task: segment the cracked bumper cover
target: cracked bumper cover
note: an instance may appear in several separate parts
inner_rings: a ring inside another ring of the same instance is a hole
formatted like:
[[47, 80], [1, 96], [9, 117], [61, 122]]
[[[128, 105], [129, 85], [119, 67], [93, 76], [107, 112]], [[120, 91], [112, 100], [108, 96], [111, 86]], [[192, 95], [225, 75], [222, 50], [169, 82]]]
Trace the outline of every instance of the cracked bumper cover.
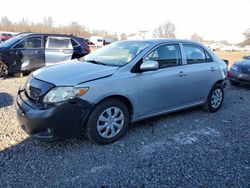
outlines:
[[40, 139], [49, 141], [61, 139], [76, 136], [80, 134], [82, 129], [93, 106], [93, 105], [83, 100], [78, 98], [63, 102], [59, 104], [53, 105], [47, 108], [40, 108], [34, 105], [26, 96], [25, 91], [19, 91], [16, 100], [16, 110], [18, 119], [22, 129], [28, 134]]

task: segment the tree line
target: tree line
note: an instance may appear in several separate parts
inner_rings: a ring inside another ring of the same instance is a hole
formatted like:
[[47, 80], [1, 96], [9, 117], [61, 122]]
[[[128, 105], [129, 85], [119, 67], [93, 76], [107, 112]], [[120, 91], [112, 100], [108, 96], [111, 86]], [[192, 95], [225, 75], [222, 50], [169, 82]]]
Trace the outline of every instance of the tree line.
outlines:
[[5, 16], [0, 19], [0, 31], [19, 32], [38, 32], [51, 33], [66, 34], [70, 35], [70, 34], [83, 37], [88, 38], [92, 35], [100, 35], [106, 38], [112, 38], [117, 37], [117, 33], [109, 33], [108, 31], [104, 30], [91, 30], [85, 26], [80, 24], [76, 22], [71, 22], [70, 24], [66, 25], [55, 26], [52, 17], [47, 17], [43, 18], [42, 22], [36, 23], [24, 18], [21, 21], [17, 22], [13, 22], [8, 19], [9, 18]]

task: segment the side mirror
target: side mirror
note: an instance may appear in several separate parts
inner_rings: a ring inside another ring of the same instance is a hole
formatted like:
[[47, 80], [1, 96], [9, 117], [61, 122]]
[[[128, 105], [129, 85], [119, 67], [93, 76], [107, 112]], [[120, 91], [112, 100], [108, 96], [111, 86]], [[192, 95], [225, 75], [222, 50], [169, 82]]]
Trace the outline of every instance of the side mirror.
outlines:
[[158, 69], [159, 67], [159, 63], [156, 61], [150, 60], [147, 60], [143, 61], [143, 62], [140, 66], [140, 70], [143, 71], [153, 71]]
[[246, 60], [250, 59], [250, 56], [244, 56], [243, 59], [247, 59]]

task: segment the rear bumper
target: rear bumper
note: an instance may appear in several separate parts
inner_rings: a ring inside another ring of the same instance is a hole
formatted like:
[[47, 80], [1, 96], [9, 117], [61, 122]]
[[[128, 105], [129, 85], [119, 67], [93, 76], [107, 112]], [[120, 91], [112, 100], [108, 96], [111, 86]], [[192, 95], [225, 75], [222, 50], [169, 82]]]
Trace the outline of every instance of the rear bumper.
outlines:
[[38, 108], [33, 105], [25, 95], [24, 91], [18, 93], [16, 100], [16, 110], [18, 119], [22, 129], [28, 134], [40, 139], [49, 141], [56, 140], [79, 135], [81, 133], [81, 129], [85, 122], [92, 107], [89, 103], [80, 99], [76, 99], [56, 105], [54, 105], [46, 109]]

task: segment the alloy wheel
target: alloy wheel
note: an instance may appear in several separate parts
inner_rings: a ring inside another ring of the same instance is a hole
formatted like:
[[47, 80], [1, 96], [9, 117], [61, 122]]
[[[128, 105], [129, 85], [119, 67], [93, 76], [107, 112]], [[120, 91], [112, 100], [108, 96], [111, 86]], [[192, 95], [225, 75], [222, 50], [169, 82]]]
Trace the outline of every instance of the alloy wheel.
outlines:
[[99, 135], [104, 138], [112, 138], [114, 137], [120, 132], [124, 125], [124, 121], [125, 119], [124, 114], [120, 108], [116, 107], [111, 107], [104, 110], [99, 117], [97, 121], [97, 130]]
[[219, 107], [222, 101], [223, 95], [223, 93], [221, 89], [217, 88], [218, 89], [215, 89], [211, 97], [211, 106], [215, 109]]
[[6, 65], [2, 62], [0, 60], [0, 79], [2, 77], [6, 77], [8, 74], [8, 69], [7, 65]]

